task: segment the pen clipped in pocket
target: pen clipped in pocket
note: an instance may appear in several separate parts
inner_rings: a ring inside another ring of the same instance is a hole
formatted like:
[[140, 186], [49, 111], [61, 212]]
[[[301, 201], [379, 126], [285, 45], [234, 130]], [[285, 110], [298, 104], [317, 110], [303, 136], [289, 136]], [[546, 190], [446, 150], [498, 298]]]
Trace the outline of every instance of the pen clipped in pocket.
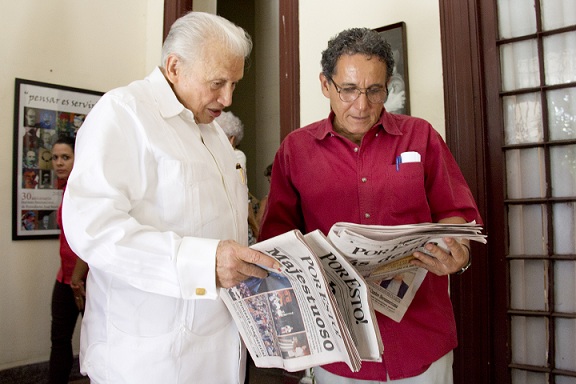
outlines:
[[396, 171], [400, 171], [400, 165], [403, 163], [410, 163], [421, 162], [421, 156], [418, 152], [414, 151], [409, 151], [407, 152], [403, 152], [398, 156], [396, 158]]
[[241, 180], [244, 185], [246, 185], [246, 175], [245, 171], [242, 167], [240, 163], [237, 163], [236, 166], [236, 168], [239, 173]]

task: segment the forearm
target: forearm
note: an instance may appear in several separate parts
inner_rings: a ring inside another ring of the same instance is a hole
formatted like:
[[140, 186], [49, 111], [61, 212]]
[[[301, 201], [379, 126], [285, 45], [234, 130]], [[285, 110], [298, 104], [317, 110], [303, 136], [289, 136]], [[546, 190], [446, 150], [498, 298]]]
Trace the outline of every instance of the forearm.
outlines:
[[73, 287], [78, 285], [83, 284], [84, 281], [87, 273], [89, 269], [88, 264], [80, 258], [78, 256], [76, 262], [71, 278], [71, 284]]

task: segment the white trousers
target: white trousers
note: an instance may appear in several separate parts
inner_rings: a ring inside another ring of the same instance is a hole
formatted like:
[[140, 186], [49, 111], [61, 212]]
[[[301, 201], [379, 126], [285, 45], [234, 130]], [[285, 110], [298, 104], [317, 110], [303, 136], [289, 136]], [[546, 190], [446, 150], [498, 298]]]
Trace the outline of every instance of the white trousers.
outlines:
[[320, 367], [315, 367], [313, 370], [315, 384], [380, 384], [384, 383], [389, 384], [391, 383], [396, 384], [453, 384], [453, 374], [452, 370], [453, 360], [453, 352], [451, 351], [439, 359], [435, 362], [422, 374], [414, 377], [396, 380], [389, 380], [385, 382], [369, 380], [362, 380], [343, 377], [335, 375], [327, 371]]

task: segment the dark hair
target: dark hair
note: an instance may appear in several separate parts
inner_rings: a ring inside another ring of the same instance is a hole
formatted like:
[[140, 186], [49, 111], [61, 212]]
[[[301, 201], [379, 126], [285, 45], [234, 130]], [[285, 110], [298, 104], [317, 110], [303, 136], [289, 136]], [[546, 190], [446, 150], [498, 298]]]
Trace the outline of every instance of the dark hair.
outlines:
[[333, 76], [338, 59], [343, 55], [352, 55], [359, 54], [367, 56], [371, 58], [375, 57], [382, 62], [386, 64], [387, 70], [387, 77], [388, 79], [393, 75], [394, 63], [393, 53], [390, 44], [385, 40], [381, 36], [378, 32], [367, 28], [351, 28], [343, 31], [329, 40], [327, 49], [322, 52], [321, 64], [322, 66], [322, 72], [329, 80]]
[[64, 135], [62, 135], [58, 137], [58, 139], [54, 142], [54, 146], [56, 144], [65, 144], [70, 146], [73, 152], [75, 151], [75, 137], [68, 136]]

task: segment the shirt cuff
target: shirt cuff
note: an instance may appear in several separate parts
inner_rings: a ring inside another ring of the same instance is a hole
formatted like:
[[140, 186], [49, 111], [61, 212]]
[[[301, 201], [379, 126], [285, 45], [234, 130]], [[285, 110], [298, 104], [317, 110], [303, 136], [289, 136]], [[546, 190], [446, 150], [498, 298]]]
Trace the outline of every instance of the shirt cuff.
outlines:
[[185, 237], [180, 245], [177, 255], [177, 270], [182, 297], [184, 299], [216, 299], [218, 296], [218, 291], [216, 287], [216, 278], [215, 274], [216, 262], [216, 249], [220, 240]]

